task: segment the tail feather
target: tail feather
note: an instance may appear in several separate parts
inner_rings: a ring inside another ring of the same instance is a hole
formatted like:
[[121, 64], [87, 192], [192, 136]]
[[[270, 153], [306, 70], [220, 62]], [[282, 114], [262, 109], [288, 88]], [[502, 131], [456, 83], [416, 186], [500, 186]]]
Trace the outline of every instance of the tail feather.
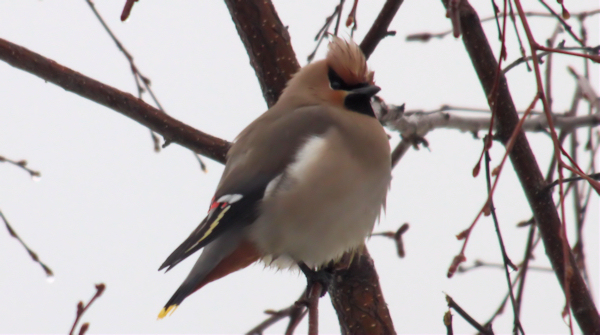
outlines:
[[188, 276], [166, 304], [157, 317], [161, 319], [168, 315], [172, 314], [181, 303], [185, 299], [190, 295], [207, 284], [238, 270], [242, 269], [255, 262], [260, 258], [260, 254], [254, 245], [246, 240], [241, 240], [241, 231], [230, 231], [207, 246], [205, 248]]

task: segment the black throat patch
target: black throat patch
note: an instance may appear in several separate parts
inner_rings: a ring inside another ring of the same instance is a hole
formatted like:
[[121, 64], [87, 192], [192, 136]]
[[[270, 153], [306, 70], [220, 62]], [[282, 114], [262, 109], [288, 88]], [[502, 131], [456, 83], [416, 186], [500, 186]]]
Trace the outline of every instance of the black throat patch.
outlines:
[[[375, 114], [371, 106], [370, 102], [371, 98], [367, 96], [360, 94], [354, 94], [350, 93], [344, 100], [344, 106], [351, 111], [366, 115], [368, 116], [375, 117]], [[328, 72], [328, 76], [331, 88], [335, 90], [341, 90], [350, 91], [361, 88], [369, 86], [369, 83], [362, 83], [351, 85], [347, 84], [330, 66]]]

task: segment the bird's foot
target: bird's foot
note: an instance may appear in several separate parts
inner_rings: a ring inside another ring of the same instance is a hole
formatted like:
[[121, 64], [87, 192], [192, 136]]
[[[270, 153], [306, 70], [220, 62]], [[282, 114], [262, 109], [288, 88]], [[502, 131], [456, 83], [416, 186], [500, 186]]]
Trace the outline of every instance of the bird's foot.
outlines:
[[330, 268], [323, 268], [319, 270], [313, 270], [308, 267], [304, 262], [299, 262], [298, 265], [301, 270], [307, 278], [307, 288], [306, 293], [308, 299], [315, 283], [320, 283], [321, 287], [320, 297], [323, 297], [327, 292], [330, 285], [333, 281], [334, 275]]

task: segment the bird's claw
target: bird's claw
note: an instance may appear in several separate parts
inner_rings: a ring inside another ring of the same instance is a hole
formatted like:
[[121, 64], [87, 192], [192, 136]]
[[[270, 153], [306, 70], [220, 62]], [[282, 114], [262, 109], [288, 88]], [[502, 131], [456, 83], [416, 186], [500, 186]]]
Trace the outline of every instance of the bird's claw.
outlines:
[[325, 268], [318, 270], [314, 270], [310, 269], [307, 265], [302, 262], [299, 262], [298, 265], [301, 270], [307, 278], [307, 298], [308, 298], [313, 288], [315, 283], [320, 283], [321, 287], [320, 297], [323, 297], [327, 292], [329, 287], [333, 281], [333, 274], [330, 268]]

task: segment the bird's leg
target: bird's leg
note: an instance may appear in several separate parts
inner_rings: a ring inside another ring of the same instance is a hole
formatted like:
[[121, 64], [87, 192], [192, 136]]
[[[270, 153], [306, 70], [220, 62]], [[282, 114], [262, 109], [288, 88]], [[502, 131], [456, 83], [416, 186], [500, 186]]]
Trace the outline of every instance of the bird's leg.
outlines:
[[308, 267], [304, 262], [299, 262], [298, 265], [301, 270], [307, 278], [307, 297], [309, 296], [315, 283], [319, 283], [322, 289], [321, 290], [320, 297], [322, 297], [326, 294], [329, 287], [333, 280], [333, 273], [330, 268], [323, 268], [319, 270], [313, 270]]

